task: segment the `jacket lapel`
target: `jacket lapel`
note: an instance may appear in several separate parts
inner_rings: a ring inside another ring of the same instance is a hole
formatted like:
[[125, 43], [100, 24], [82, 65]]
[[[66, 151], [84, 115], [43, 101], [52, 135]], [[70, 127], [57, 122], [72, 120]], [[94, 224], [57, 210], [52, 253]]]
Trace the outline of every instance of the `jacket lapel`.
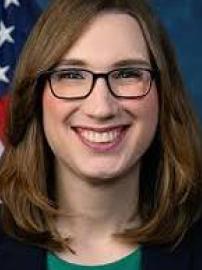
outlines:
[[46, 270], [46, 253], [43, 249], [24, 244], [4, 235], [0, 237], [0, 269], [11, 270], [17, 270], [15, 269], [24, 270]]
[[[172, 251], [172, 248], [167, 246], [146, 246], [148, 245], [142, 247], [142, 270], [170, 270], [181, 269], [185, 270], [202, 269], [201, 258], [199, 250], [201, 250], [201, 246], [198, 244], [197, 248], [198, 249], [194, 250], [193, 245], [193, 236], [191, 240], [190, 237], [185, 237], [181, 243], [174, 249]], [[40, 248], [30, 245], [22, 243], [4, 234], [2, 234], [0, 229], [0, 269], [10, 270], [14, 270], [18, 269], [23, 270], [47, 270], [46, 261], [46, 252], [44, 249]], [[198, 242], [201, 244], [202, 237], [201, 234], [197, 234], [199, 239]], [[194, 260], [198, 262], [196, 266], [193, 267]]]
[[179, 246], [177, 246], [173, 251], [171, 247], [159, 246], [144, 246], [142, 249], [142, 270], [172, 270], [179, 269], [188, 270], [192, 269], [191, 266], [191, 256], [190, 247], [188, 243], [188, 241], [183, 241]]

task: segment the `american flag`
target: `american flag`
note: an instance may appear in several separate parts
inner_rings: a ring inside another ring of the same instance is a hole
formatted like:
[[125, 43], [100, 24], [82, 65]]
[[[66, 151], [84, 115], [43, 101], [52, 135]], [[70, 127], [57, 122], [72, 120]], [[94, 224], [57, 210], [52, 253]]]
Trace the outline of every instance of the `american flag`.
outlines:
[[0, 156], [3, 150], [3, 139], [5, 126], [6, 112], [9, 101], [9, 94], [11, 90], [11, 83], [13, 75], [14, 70], [21, 50], [24, 43], [35, 22], [41, 13], [41, 9], [38, 5], [37, 0], [0, 0]]

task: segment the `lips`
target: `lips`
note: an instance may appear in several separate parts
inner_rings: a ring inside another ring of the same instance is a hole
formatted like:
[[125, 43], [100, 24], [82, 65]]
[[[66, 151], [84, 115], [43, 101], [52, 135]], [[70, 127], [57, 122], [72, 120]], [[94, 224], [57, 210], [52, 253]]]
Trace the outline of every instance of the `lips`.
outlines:
[[76, 133], [83, 144], [85, 144], [87, 147], [100, 152], [112, 150], [117, 147], [121, 142], [125, 134], [128, 127], [128, 125], [121, 125], [123, 126], [109, 127], [102, 128], [88, 127], [75, 127], [73, 128]]

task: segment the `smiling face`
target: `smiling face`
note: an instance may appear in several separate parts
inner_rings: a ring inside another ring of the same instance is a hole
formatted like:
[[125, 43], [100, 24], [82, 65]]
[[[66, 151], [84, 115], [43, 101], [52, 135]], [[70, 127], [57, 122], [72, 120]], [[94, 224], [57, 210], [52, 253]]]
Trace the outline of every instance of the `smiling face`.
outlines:
[[[46, 139], [55, 156], [55, 160], [57, 167], [63, 171], [70, 172], [82, 178], [109, 179], [121, 176], [125, 177], [129, 174], [134, 173], [139, 166], [142, 156], [150, 145], [155, 133], [158, 121], [158, 102], [157, 89], [153, 81], [150, 92], [144, 97], [140, 99], [118, 99], [111, 94], [105, 81], [103, 78], [99, 78], [95, 84], [92, 92], [86, 99], [70, 100], [57, 99], [51, 92], [49, 84], [47, 83], [44, 90], [43, 99], [43, 122]], [[58, 68], [65, 68], [74, 67], [87, 69], [96, 73], [104, 73], [120, 67], [136, 67], [151, 68], [147, 47], [140, 28], [135, 19], [126, 14], [107, 13], [98, 15], [83, 34], [72, 47], [63, 57], [62, 61]]]

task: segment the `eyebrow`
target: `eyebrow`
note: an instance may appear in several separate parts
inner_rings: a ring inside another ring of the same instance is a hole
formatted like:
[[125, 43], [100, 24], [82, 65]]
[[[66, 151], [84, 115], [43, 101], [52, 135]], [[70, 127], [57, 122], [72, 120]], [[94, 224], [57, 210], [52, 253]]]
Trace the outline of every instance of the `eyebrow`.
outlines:
[[113, 69], [114, 68], [129, 66], [133, 66], [131, 65], [138, 66], [151, 67], [151, 65], [149, 61], [142, 59], [136, 59], [130, 58], [132, 59], [124, 59], [117, 62], [112, 65]]
[[[151, 66], [150, 61], [138, 58], [129, 58], [127, 59], [123, 59], [116, 62], [111, 65], [110, 68], [114, 69], [117, 68], [130, 66], [134, 65], [133, 66], [147, 67], [150, 68]], [[88, 66], [88, 63], [81, 59], [75, 59], [71, 58], [73, 59], [63, 59], [56, 65], [57, 67], [62, 65], [79, 66], [84, 67]]]

